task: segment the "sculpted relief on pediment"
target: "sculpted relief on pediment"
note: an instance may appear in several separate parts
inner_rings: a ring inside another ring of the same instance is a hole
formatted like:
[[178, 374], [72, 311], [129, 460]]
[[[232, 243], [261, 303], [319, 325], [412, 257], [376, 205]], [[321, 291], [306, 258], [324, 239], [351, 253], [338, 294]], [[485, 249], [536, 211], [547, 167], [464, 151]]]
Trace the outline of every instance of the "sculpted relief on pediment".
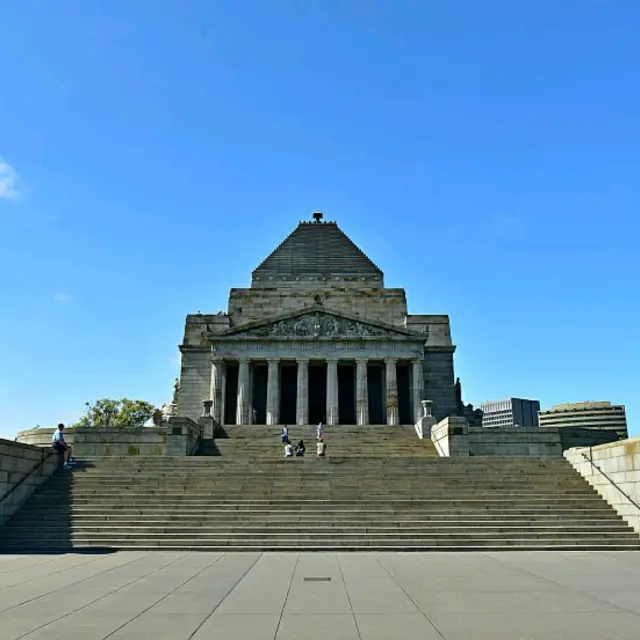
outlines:
[[282, 319], [276, 322], [233, 333], [238, 337], [280, 338], [284, 337], [297, 338], [346, 338], [387, 337], [401, 334], [403, 332], [390, 330], [359, 321], [328, 314], [309, 314], [292, 318]]

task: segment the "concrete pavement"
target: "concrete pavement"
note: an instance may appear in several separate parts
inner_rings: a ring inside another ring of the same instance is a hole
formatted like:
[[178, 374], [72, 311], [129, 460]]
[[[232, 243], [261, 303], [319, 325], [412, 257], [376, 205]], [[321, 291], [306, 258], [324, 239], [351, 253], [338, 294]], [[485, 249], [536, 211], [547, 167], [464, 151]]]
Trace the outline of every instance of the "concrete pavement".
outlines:
[[583, 640], [636, 640], [640, 635], [640, 554], [633, 552], [370, 553], [216, 553], [122, 552], [102, 555], [0, 556], [0, 639], [5, 640], [105, 640], [129, 640], [151, 634], [156, 640], [359, 640], [432, 640], [544, 640], [579, 638]]

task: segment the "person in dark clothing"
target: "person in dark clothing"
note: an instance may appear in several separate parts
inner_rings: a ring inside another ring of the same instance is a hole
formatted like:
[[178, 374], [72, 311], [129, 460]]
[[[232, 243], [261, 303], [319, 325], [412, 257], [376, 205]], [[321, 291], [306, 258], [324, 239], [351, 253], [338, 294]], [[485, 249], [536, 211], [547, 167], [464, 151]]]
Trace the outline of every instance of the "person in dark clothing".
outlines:
[[303, 457], [306, 450], [303, 440], [300, 440], [296, 448], [296, 456], [299, 457]]

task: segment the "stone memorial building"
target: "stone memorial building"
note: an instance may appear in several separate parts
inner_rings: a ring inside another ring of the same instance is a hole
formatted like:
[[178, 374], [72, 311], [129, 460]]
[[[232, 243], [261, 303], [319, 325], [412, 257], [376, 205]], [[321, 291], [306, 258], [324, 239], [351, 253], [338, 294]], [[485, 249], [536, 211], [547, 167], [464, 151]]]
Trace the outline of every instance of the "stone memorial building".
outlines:
[[454, 381], [453, 346], [448, 315], [409, 315], [406, 294], [403, 288], [385, 288], [384, 274], [334, 222], [323, 222], [323, 214], [316, 212], [310, 222], [302, 222], [253, 272], [250, 288], [231, 288], [227, 313], [188, 315], [181, 349], [182, 359], [176, 414], [197, 420], [206, 408], [220, 425], [281, 424], [311, 425], [321, 421], [329, 425], [414, 424], [422, 412], [421, 401], [427, 399], [433, 402], [433, 415], [439, 419], [461, 412], [459, 386]]

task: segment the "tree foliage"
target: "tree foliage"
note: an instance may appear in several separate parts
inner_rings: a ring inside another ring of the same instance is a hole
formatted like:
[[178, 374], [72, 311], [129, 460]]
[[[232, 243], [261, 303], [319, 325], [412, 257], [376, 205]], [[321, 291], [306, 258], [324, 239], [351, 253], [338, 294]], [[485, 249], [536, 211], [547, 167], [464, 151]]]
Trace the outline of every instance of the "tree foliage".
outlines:
[[86, 403], [87, 410], [80, 420], [73, 425], [77, 427], [115, 428], [134, 427], [141, 427], [154, 416], [155, 408], [152, 404], [141, 400], [133, 400], [126, 398], [119, 400], [105, 398], [92, 403]]

